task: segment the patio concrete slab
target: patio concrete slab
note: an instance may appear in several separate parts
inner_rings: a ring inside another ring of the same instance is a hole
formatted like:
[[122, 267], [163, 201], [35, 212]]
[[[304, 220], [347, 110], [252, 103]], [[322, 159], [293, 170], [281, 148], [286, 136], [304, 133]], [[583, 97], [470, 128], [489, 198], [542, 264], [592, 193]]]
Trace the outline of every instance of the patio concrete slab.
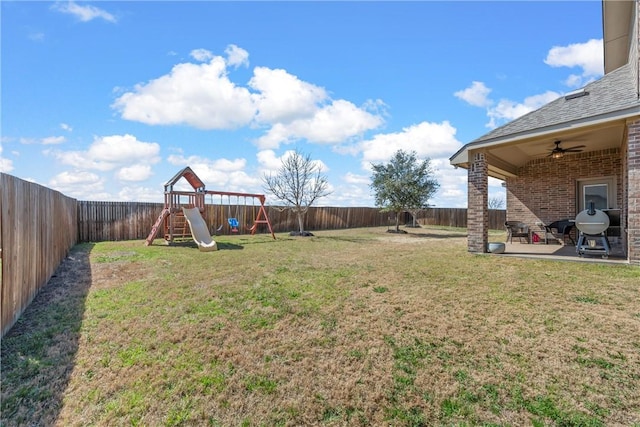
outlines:
[[507, 256], [527, 258], [544, 259], [564, 261], [601, 263], [610, 264], [628, 264], [627, 258], [622, 251], [621, 247], [614, 245], [608, 258], [604, 259], [601, 255], [588, 255], [578, 256], [575, 246], [550, 243], [551, 244], [537, 243], [533, 244], [512, 242], [505, 242], [505, 253], [495, 255], [500, 256]]

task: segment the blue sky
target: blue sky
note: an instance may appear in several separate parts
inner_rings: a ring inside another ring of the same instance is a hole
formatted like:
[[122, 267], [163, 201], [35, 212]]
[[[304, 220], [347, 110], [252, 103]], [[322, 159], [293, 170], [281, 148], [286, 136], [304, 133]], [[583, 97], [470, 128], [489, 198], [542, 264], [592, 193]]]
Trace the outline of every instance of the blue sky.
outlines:
[[[370, 165], [388, 161], [397, 149], [415, 150], [420, 158], [430, 158], [441, 187], [431, 203], [439, 207], [466, 207], [466, 171], [453, 169], [447, 159], [462, 146], [497, 127], [603, 75], [601, 1], [541, 2], [527, 1], [369, 2], [123, 2], [1, 2], [1, 114], [0, 171], [51, 187], [80, 200], [162, 201], [163, 184], [184, 166], [191, 166], [211, 190], [264, 193], [262, 176], [279, 168], [282, 158], [297, 148], [319, 163], [328, 177], [333, 194], [319, 201], [320, 206], [373, 206]], [[499, 181], [490, 180], [490, 197], [505, 197]]]

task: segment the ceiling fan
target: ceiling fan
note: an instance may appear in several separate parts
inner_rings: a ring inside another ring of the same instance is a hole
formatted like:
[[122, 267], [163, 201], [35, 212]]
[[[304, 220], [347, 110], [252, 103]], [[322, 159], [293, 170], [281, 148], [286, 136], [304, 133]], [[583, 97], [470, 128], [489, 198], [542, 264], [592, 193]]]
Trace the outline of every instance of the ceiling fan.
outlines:
[[551, 157], [555, 159], [558, 159], [563, 157], [565, 153], [581, 152], [585, 145], [581, 145], [565, 148], [560, 147], [561, 142], [562, 141], [558, 140], [554, 142], [555, 146], [550, 152], [547, 157]]

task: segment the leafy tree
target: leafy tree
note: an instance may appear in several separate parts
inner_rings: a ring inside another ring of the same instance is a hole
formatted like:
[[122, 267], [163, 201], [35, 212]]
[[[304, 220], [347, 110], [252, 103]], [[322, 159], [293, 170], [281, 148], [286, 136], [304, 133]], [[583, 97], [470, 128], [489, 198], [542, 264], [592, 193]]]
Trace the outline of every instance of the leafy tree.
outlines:
[[407, 152], [399, 149], [387, 164], [372, 164], [373, 173], [371, 187], [375, 193], [375, 202], [377, 207], [383, 207], [383, 211], [395, 212], [396, 220], [396, 232], [399, 232], [399, 214], [406, 211], [410, 212], [415, 220], [417, 213], [428, 206], [428, 201], [439, 188], [439, 184], [433, 176], [434, 172], [428, 158], [419, 162], [415, 151]]
[[275, 174], [264, 174], [263, 179], [265, 189], [285, 204], [285, 209], [289, 209], [296, 213], [300, 235], [304, 235], [304, 217], [310, 207], [320, 198], [329, 195], [327, 177], [322, 173], [320, 163], [313, 161], [310, 157], [295, 150], [283, 158], [281, 166]]

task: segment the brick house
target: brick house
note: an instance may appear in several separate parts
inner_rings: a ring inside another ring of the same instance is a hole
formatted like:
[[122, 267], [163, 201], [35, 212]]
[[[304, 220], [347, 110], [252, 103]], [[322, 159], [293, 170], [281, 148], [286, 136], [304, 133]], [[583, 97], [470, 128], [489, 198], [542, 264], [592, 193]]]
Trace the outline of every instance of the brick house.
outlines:
[[[584, 209], [587, 200], [598, 199], [598, 208], [607, 209], [620, 219], [618, 228], [611, 233], [613, 242], [631, 264], [640, 264], [640, 91], [639, 0], [629, 1], [604, 0], [602, 4], [605, 75], [581, 89], [559, 98], [540, 108], [506, 124], [465, 145], [449, 159], [451, 164], [468, 170], [468, 251], [486, 253], [488, 240], [488, 176], [503, 180], [506, 186], [507, 202], [507, 219], [524, 222], [534, 229], [538, 224], [574, 217]], [[581, 146], [573, 152], [552, 151], [555, 147], [568, 148]]]

